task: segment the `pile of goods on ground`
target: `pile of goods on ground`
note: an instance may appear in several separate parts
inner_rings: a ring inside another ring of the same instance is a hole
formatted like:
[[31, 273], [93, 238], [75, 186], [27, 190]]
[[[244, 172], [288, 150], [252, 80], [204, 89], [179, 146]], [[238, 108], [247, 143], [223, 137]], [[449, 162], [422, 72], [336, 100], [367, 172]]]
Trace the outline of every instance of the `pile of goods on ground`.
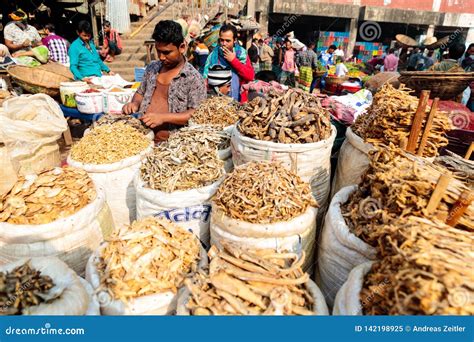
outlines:
[[267, 250], [255, 252], [240, 249], [233, 246], [227, 245], [224, 250], [219, 250], [214, 245], [208, 253], [210, 260], [209, 271], [201, 270], [192, 277], [185, 280], [185, 284], [191, 295], [189, 301], [186, 305], [192, 315], [311, 315], [315, 314], [313, 310], [314, 300], [306, 285], [309, 279], [309, 275], [303, 272], [301, 267], [304, 261], [304, 253], [301, 258], [292, 253], [280, 254]]
[[[348, 201], [341, 209], [346, 222], [352, 232], [370, 245], [374, 246], [378, 238], [377, 232], [373, 226], [390, 223], [393, 219], [412, 215], [420, 217], [435, 218], [443, 222], [449, 218], [452, 207], [458, 200], [461, 194], [469, 190], [466, 184], [454, 179], [450, 181], [449, 185], [444, 192], [440, 202], [430, 213], [427, 209], [428, 205], [441, 175], [449, 171], [445, 170], [414, 156], [409, 155], [399, 149], [388, 149], [382, 148], [369, 154], [370, 162], [369, 168], [364, 175], [358, 189], [350, 196]], [[455, 226], [469, 231], [474, 231], [474, 206], [470, 205]]]
[[[374, 96], [372, 104], [369, 108], [366, 113], [359, 116], [351, 128], [359, 136], [367, 143], [388, 145], [392, 143], [396, 146], [403, 146], [403, 141], [408, 141], [417, 108], [419, 101], [417, 97], [410, 95], [410, 88], [402, 87], [395, 89], [391, 84], [385, 84], [379, 92]], [[446, 137], [446, 132], [452, 129], [447, 115], [443, 112], [438, 111], [434, 117], [431, 129], [429, 133], [426, 146], [423, 151], [423, 157], [433, 157], [438, 155], [438, 150], [448, 144], [448, 140]], [[425, 127], [430, 109], [427, 105], [425, 118], [421, 127]], [[416, 150], [418, 150], [421, 139], [418, 139]]]
[[278, 163], [268, 162], [249, 162], [236, 168], [224, 181], [219, 188], [213, 200], [216, 206], [224, 212], [229, 217], [253, 223], [269, 223], [287, 221], [302, 214], [310, 207], [317, 207], [317, 203], [311, 193], [311, 189], [308, 183], [303, 182], [300, 177], [291, 172]]
[[381, 260], [374, 263], [370, 271], [365, 276], [360, 297], [364, 313], [370, 315], [474, 315], [474, 310], [471, 299], [474, 294], [474, 275], [469, 265], [474, 265], [474, 257], [472, 253], [472, 247], [474, 243], [474, 234], [439, 223], [416, 217], [411, 217], [394, 222], [390, 225], [377, 227], [379, 238], [378, 244]]
[[103, 116], [98, 120], [94, 124], [94, 128], [106, 125], [111, 125], [120, 122], [126, 123], [128, 125], [134, 128], [143, 134], [146, 135], [151, 131], [141, 120], [137, 119], [130, 115], [118, 114], [107, 114]]
[[201, 127], [192, 127], [183, 129], [171, 135], [168, 141], [159, 144], [146, 158], [141, 167], [141, 179], [145, 182], [145, 186], [152, 189], [163, 191], [169, 193], [179, 190], [187, 190], [207, 186], [215, 182], [224, 175], [224, 163], [218, 156], [218, 148], [228, 145], [228, 137], [216, 128], [200, 126]]
[[0, 272], [0, 315], [21, 315], [24, 310], [32, 306], [36, 306], [47, 301], [48, 299], [52, 299], [49, 292], [55, 285], [50, 277], [42, 275], [40, 271], [33, 269], [28, 262], [17, 267], [10, 272]]
[[191, 273], [196, 272], [200, 256], [200, 244], [196, 237], [191, 233], [164, 219], [148, 217], [142, 220], [136, 221], [129, 226], [123, 228], [114, 234], [100, 253], [100, 261], [97, 267], [101, 282], [101, 290], [107, 291], [113, 298], [126, 302], [131, 299], [147, 295], [171, 291], [175, 293], [183, 284], [185, 277]]
[[319, 99], [315, 96], [299, 90], [290, 89], [285, 93], [274, 91], [270, 92], [263, 97], [258, 97], [250, 102], [241, 110], [238, 113], [241, 119], [237, 126], [239, 130], [243, 135], [254, 139], [288, 144], [313, 143], [328, 139], [331, 135], [332, 131], [329, 112], [321, 106]]
[[96, 192], [92, 180], [85, 171], [70, 167], [48, 169], [36, 175], [21, 176], [10, 191], [0, 196], [0, 222], [7, 222], [13, 224], [31, 224], [36, 225], [49, 223], [61, 218], [67, 217], [75, 213], [85, 206], [93, 201], [96, 197]]
[[76, 144], [71, 148], [71, 156], [73, 160], [87, 164], [110, 164], [138, 154], [144, 151], [150, 145], [150, 141], [140, 132], [124, 122], [120, 122], [112, 125], [105, 125], [94, 128], [90, 133], [85, 136]]
[[203, 101], [196, 110], [189, 121], [191, 125], [208, 125], [215, 126], [221, 129], [233, 125], [238, 121], [239, 117], [237, 114], [237, 110], [241, 106], [230, 97], [220, 96], [211, 97]]

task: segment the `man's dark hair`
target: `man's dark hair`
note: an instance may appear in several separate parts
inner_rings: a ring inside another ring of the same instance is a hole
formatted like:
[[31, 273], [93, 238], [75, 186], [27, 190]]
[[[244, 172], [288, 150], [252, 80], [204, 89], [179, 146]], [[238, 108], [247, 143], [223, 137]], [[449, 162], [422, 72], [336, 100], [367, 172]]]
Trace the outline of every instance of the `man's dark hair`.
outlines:
[[389, 54], [393, 54], [395, 51], [395, 49], [394, 48], [390, 48], [388, 51]]
[[168, 20], [162, 20], [156, 25], [153, 33], [152, 38], [157, 42], [161, 43], [172, 44], [178, 47], [184, 42], [184, 38], [181, 25], [174, 21]]
[[78, 25], [77, 30], [79, 33], [83, 33], [92, 34], [92, 28], [91, 24], [87, 21], [83, 20], [84, 21], [80, 21]]
[[258, 39], [254, 38], [252, 40], [253, 43], [257, 43], [258, 41]]
[[449, 49], [449, 57], [456, 60], [460, 58], [461, 58], [465, 51], [465, 45], [461, 43], [454, 43]]
[[269, 83], [271, 81], [276, 81], [277, 79], [276, 74], [272, 71], [268, 70], [264, 70], [257, 73], [255, 76], [256, 79], [259, 80]]
[[263, 44], [264, 40], [263, 42], [263, 39], [259, 39], [258, 42], [259, 43]]
[[330, 49], [336, 50], [337, 49], [336, 45], [333, 45], [333, 44], [329, 46], [329, 50]]
[[199, 36], [195, 38], [195, 41], [199, 43], [204, 43], [204, 40], [202, 36]]
[[106, 20], [106, 22], [105, 20], [103, 26], [106, 27], [111, 27], [111, 25], [110, 21]]
[[49, 23], [45, 25], [44, 28], [45, 29], [46, 29], [51, 32], [55, 32], [55, 28], [54, 24], [50, 23]]
[[316, 45], [314, 41], [312, 41], [308, 43], [308, 48], [312, 49], [310, 48], [313, 47], [313, 49]]
[[238, 33], [236, 27], [230, 24], [224, 24], [220, 29], [219, 33], [227, 32], [228, 31], [232, 31], [233, 35], [233, 39], [237, 39]]

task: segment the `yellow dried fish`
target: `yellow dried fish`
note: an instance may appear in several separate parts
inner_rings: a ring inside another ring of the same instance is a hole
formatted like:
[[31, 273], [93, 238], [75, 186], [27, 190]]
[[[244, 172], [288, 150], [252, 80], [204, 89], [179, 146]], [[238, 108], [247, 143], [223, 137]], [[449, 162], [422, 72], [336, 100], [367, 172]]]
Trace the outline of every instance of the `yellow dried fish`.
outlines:
[[239, 117], [236, 110], [240, 107], [239, 104], [230, 97], [224, 96], [215, 96], [207, 99], [202, 102], [201, 103], [193, 114], [189, 122], [191, 125], [210, 125], [215, 126], [221, 129], [234, 124], [238, 121]]
[[145, 135], [149, 134], [151, 131], [142, 121], [130, 115], [120, 114], [104, 114], [99, 120], [94, 123], [93, 128], [96, 128], [105, 125], [110, 125], [115, 124], [119, 122], [122, 122], [136, 129], [140, 132]]

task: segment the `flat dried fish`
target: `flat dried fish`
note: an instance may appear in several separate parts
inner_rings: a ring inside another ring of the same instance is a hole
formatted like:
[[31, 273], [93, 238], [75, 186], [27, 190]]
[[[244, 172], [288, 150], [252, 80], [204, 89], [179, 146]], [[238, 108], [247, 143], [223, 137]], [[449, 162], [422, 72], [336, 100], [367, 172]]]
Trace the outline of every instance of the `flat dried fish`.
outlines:
[[120, 122], [112, 125], [105, 125], [94, 128], [89, 134], [85, 136], [71, 148], [71, 156], [73, 160], [84, 163], [91, 164], [110, 164], [138, 154], [145, 150], [150, 144], [150, 140], [137, 130], [123, 122]]
[[317, 207], [317, 203], [311, 194], [310, 184], [302, 181], [300, 177], [283, 167], [280, 163], [270, 162], [250, 162], [235, 168], [234, 172], [227, 176], [219, 188], [213, 199], [214, 203], [229, 217], [253, 223], [270, 223], [290, 220], [303, 213], [311, 206]]
[[130, 115], [120, 114], [105, 114], [98, 120], [94, 123], [93, 128], [99, 127], [105, 125], [110, 125], [115, 124], [119, 122], [122, 122], [136, 129], [140, 132], [145, 135], [149, 134], [153, 130], [151, 130], [140, 120]]
[[185, 277], [197, 271], [198, 264], [200, 257], [200, 244], [197, 238], [191, 233], [169, 221], [161, 218], [148, 217], [142, 220], [138, 220], [114, 233], [100, 253], [100, 261], [97, 266], [101, 281], [100, 289], [107, 291], [114, 298], [126, 302], [130, 299], [146, 295], [171, 291], [175, 293], [183, 284]]
[[224, 96], [215, 96], [207, 99], [202, 102], [195, 111], [189, 121], [190, 125], [212, 125], [221, 129], [234, 124], [239, 120], [239, 116], [237, 115], [237, 111], [240, 107], [239, 103], [235, 101], [230, 97]]
[[75, 213], [85, 206], [93, 201], [97, 196], [93, 182], [86, 172], [80, 169], [68, 167], [46, 170], [37, 175], [21, 176], [11, 190], [11, 191], [0, 196], [0, 222], [6, 222], [14, 224], [31, 224], [36, 225], [49, 223], [61, 218], [67, 217]]

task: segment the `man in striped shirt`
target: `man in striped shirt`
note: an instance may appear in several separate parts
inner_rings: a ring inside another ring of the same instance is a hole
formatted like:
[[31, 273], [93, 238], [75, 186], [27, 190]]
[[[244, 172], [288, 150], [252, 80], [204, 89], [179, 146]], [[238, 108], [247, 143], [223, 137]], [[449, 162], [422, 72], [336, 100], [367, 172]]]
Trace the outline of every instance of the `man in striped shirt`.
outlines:
[[70, 60], [69, 62], [68, 49], [70, 44], [67, 40], [55, 34], [55, 28], [53, 24], [47, 24], [44, 29], [44, 30], [47, 35], [46, 37], [42, 39], [42, 44], [46, 46], [50, 52], [50, 60], [60, 63], [66, 66], [69, 66]]

